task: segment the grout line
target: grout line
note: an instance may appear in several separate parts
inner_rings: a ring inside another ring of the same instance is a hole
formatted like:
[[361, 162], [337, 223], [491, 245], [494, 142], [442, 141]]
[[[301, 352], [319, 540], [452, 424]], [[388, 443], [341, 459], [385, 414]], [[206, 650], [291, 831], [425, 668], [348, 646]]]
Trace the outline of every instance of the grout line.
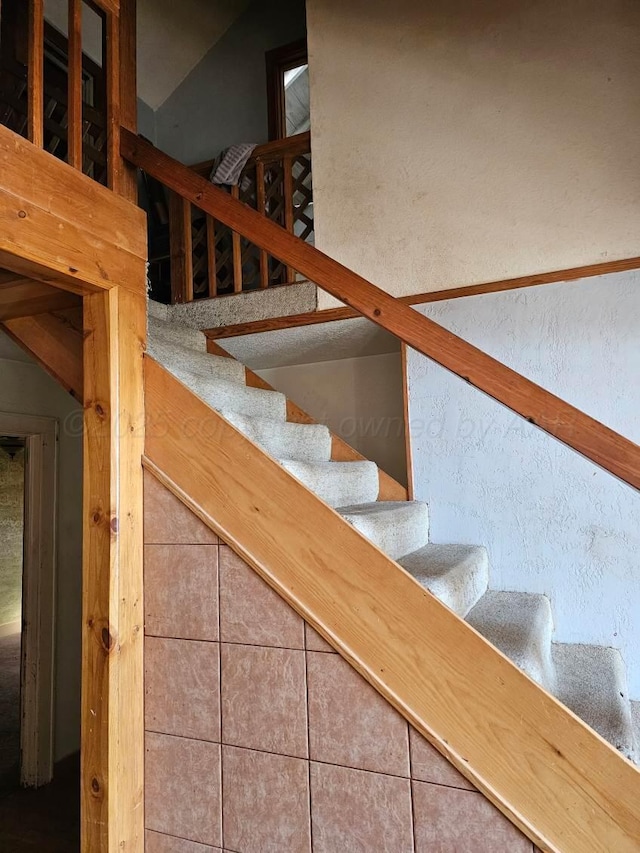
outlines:
[[410, 803], [411, 816], [412, 836], [412, 842], [413, 852], [415, 853], [416, 843], [416, 823], [415, 816], [414, 793], [413, 765], [411, 747], [410, 725], [407, 721], [407, 742], [409, 765], [409, 781]]
[[305, 666], [305, 684], [306, 706], [307, 740], [307, 751], [308, 755], [307, 764], [308, 786], [309, 824], [309, 829], [310, 849], [312, 852], [314, 848], [313, 839], [312, 798], [311, 777], [311, 758], [310, 735], [310, 719], [309, 696], [308, 661], [307, 639], [306, 622], [303, 621], [303, 641], [305, 648], [304, 654]]
[[145, 827], [145, 831], [152, 832], [167, 838], [174, 838], [203, 846], [216, 851], [224, 849], [225, 853], [238, 853], [238, 851], [234, 851], [230, 848], [219, 848], [215, 846], [209, 845], [204, 842], [199, 841], [172, 833], [169, 833], [149, 827]]

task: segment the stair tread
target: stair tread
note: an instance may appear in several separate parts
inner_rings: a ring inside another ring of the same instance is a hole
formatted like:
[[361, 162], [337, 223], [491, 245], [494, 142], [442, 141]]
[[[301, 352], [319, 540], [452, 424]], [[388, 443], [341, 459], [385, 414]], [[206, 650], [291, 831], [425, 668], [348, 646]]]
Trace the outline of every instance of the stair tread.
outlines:
[[418, 501], [378, 501], [365, 504], [343, 506], [338, 508], [338, 512], [350, 523], [388, 555], [392, 559], [397, 559], [417, 550], [428, 543], [428, 509], [426, 504]]
[[245, 385], [245, 368], [241, 363], [233, 359], [211, 354], [172, 342], [163, 339], [152, 334], [149, 336], [148, 351], [150, 355], [160, 361], [169, 368], [176, 366], [185, 371], [205, 376], [216, 376]]
[[550, 602], [546, 596], [534, 593], [497, 591], [489, 590], [468, 614], [467, 622], [499, 649], [534, 680], [551, 692], [555, 689], [554, 669], [551, 654], [551, 642], [553, 623]]
[[459, 544], [439, 544], [429, 543], [421, 548], [399, 559], [400, 565], [413, 576], [416, 581], [431, 592], [441, 601], [461, 616], [466, 615], [488, 589], [488, 556], [485, 547]]
[[212, 376], [203, 376], [178, 366], [163, 365], [206, 403], [217, 411], [226, 410], [258, 417], [268, 416], [283, 423], [286, 419], [286, 397], [279, 392], [250, 387], [225, 379]]
[[242, 414], [226, 409], [221, 409], [220, 414], [253, 441], [277, 459], [284, 458], [301, 461], [322, 462], [330, 460], [332, 449], [332, 438], [329, 429], [321, 424], [303, 424], [277, 420], [270, 418]]
[[568, 707], [627, 757], [635, 757], [632, 705], [629, 701], [625, 668], [619, 650], [608, 647], [584, 644], [564, 644], [553, 644], [553, 658], [557, 674], [557, 697]]
[[207, 343], [205, 335], [200, 331], [191, 327], [160, 319], [150, 314], [148, 317], [148, 329], [150, 335], [162, 337], [164, 339], [185, 346], [192, 348], [197, 351], [207, 352]]
[[347, 503], [366, 503], [375, 501], [378, 495], [379, 485], [378, 469], [374, 462], [365, 461], [336, 461], [310, 462], [280, 458], [280, 464], [328, 504], [337, 508]]

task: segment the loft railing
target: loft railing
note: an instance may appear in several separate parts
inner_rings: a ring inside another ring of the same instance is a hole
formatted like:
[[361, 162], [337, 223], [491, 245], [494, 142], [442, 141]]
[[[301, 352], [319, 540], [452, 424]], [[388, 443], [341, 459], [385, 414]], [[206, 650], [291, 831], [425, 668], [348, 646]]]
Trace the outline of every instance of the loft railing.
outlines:
[[[135, 172], [123, 163], [119, 150], [119, 132], [121, 124], [132, 130], [136, 127], [135, 38], [135, 0], [68, 0], [67, 15], [55, 20], [55, 25], [45, 18], [45, 0], [2, 0], [2, 14], [0, 18], [0, 123], [121, 195], [135, 198]], [[94, 57], [90, 57], [87, 45], [83, 44], [83, 18], [90, 15], [94, 18], [101, 35], [92, 46]]]
[[[258, 246], [178, 193], [169, 192], [168, 212], [163, 216], [157, 205], [163, 206], [165, 200], [157, 194], [154, 215], [160, 218], [152, 230], [150, 253], [152, 286], [161, 287], [164, 279], [171, 282], [170, 301], [175, 304], [199, 299], [268, 288], [272, 286], [293, 283], [296, 279], [295, 269]], [[245, 166], [238, 184], [228, 191], [232, 198], [243, 203], [304, 241], [313, 242], [314, 231], [310, 136], [309, 132], [258, 146]], [[210, 176], [214, 161], [207, 161], [191, 168], [205, 180]], [[154, 188], [148, 184], [148, 194], [154, 194]], [[168, 241], [164, 235], [168, 227]]]
[[169, 157], [144, 140], [122, 129], [122, 157], [159, 181], [187, 203], [195, 205], [207, 215], [296, 271], [427, 357], [455, 374], [636, 489], [640, 489], [640, 447], [414, 310], [397, 299], [210, 183], [192, 170]]

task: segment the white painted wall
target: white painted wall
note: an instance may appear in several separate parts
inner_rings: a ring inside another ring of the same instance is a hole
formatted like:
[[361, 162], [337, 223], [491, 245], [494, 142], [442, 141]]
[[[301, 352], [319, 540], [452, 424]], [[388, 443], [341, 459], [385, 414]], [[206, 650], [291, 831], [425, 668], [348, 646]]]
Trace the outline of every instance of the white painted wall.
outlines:
[[0, 411], [58, 418], [60, 426], [58, 465], [57, 594], [56, 619], [55, 734], [54, 757], [57, 761], [80, 748], [81, 611], [82, 543], [82, 407], [0, 331]]
[[[620, 648], [629, 671], [631, 698], [640, 698], [640, 494], [420, 355], [412, 351], [408, 360], [409, 404], [416, 497], [429, 502], [431, 541], [485, 544], [489, 548], [492, 588], [546, 593], [553, 603], [557, 641], [595, 643]], [[640, 443], [639, 391], [640, 365], [640, 273], [635, 272], [437, 303], [419, 308], [426, 315], [634, 441]]]
[[276, 389], [282, 392], [319, 422], [325, 424], [335, 433], [401, 483], [406, 484], [406, 468], [401, 359], [399, 353], [386, 353], [377, 355], [265, 369], [256, 371]]
[[[484, 4], [471, 0], [395, 0], [306, 0], [310, 62], [314, 200], [317, 246], [397, 296], [565, 268], [640, 254], [640, 148], [636, 143], [640, 116], [640, 5], [634, 0], [537, 0], [493, 0]], [[321, 294], [319, 308], [330, 306], [332, 298]]]

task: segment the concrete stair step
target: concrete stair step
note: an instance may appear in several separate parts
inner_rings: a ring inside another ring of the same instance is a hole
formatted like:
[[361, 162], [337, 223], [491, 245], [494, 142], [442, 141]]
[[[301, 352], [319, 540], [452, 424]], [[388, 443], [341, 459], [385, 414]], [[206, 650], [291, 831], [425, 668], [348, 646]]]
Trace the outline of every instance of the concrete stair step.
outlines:
[[257, 418], [224, 409], [220, 413], [249, 438], [277, 459], [287, 459], [305, 462], [329, 462], [332, 449], [331, 433], [326, 426], [319, 424], [303, 424], [271, 420], [266, 418]]
[[556, 671], [557, 685], [556, 697], [627, 757], [634, 760], [637, 756], [632, 715], [632, 704], [628, 696], [626, 671], [620, 652], [616, 649], [600, 646], [576, 644], [553, 644], [552, 653]]
[[147, 353], [164, 365], [171, 368], [175, 367], [183, 372], [187, 371], [205, 377], [211, 377], [235, 382], [245, 385], [245, 369], [243, 365], [234, 359], [214, 355], [170, 342], [161, 337], [151, 333], [148, 340]]
[[199, 330], [182, 325], [160, 319], [152, 314], [148, 315], [148, 328], [149, 338], [161, 338], [163, 341], [206, 353], [207, 349], [206, 338], [204, 334]]
[[338, 512], [350, 523], [391, 558], [396, 560], [421, 548], [428, 543], [428, 509], [425, 503], [414, 501], [407, 502], [380, 501], [373, 503], [338, 507]]
[[350, 504], [366, 504], [377, 500], [379, 488], [378, 468], [374, 463], [367, 461], [339, 462], [305, 462], [287, 459], [282, 459], [280, 464], [324, 501], [334, 508]]
[[464, 617], [487, 591], [489, 576], [489, 567], [487, 551], [483, 546], [428, 544], [421, 548], [399, 559], [399, 564], [415, 578], [419, 583], [460, 616]]
[[532, 593], [493, 591], [489, 590], [468, 614], [467, 621], [472, 626], [533, 679], [550, 692], [555, 692], [555, 675], [551, 652], [551, 642], [553, 630], [553, 621], [550, 603], [546, 596]]
[[180, 367], [165, 364], [164, 366], [206, 403], [217, 411], [225, 410], [256, 417], [265, 418], [282, 422], [286, 421], [286, 398], [282, 393], [250, 387], [226, 380], [202, 376]]

